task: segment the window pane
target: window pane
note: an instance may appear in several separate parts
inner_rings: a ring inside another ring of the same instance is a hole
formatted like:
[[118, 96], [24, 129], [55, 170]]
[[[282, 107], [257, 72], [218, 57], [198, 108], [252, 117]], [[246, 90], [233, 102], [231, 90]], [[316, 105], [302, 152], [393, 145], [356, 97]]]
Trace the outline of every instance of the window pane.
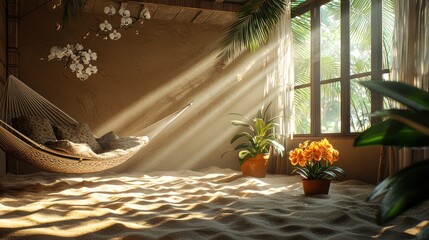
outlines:
[[365, 81], [370, 80], [370, 77], [362, 77], [364, 78], [352, 79], [350, 85], [350, 132], [362, 132], [370, 126], [371, 104], [371, 98], [370, 91], [366, 88], [358, 83], [360, 81]]
[[363, 73], [371, 71], [371, 0], [351, 0], [350, 3], [350, 72], [353, 76], [353, 74]]
[[294, 17], [292, 20], [293, 46], [294, 56], [295, 78], [295, 85], [309, 84], [310, 80], [310, 73], [311, 45], [311, 36], [310, 11], [300, 16]]
[[340, 0], [334, 0], [320, 7], [321, 27], [321, 47], [320, 45], [321, 53], [321, 67], [321, 80], [331, 79], [340, 77], [341, 59], [341, 13]]
[[334, 82], [332, 83], [322, 84], [321, 87], [321, 133], [341, 133], [341, 86], [340, 82]]
[[383, 20], [382, 24], [383, 32], [382, 31], [383, 37], [382, 35], [383, 41], [383, 52], [382, 50], [383, 56], [383, 69], [390, 69], [391, 67], [391, 60], [392, 42], [393, 38], [394, 18], [394, 9], [393, 0], [383, 0]]
[[311, 107], [311, 96], [310, 89], [311, 88], [308, 87], [304, 88], [299, 88], [294, 90], [294, 97], [295, 119], [295, 134], [310, 134], [311, 118], [310, 119]]

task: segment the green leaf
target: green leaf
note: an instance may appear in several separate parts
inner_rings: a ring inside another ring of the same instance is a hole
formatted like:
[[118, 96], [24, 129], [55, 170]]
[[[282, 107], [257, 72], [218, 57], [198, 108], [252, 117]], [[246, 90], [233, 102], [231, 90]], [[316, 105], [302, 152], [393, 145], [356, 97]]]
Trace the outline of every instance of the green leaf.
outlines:
[[300, 167], [296, 167], [298, 168], [293, 168], [295, 169], [291, 172], [293, 173], [297, 173], [303, 177], [303, 178], [308, 179], [310, 175], [310, 173], [308, 169]]
[[275, 116], [273, 117], [267, 121], [267, 125], [269, 123], [272, 123], [276, 120], [282, 117], [280, 116]]
[[331, 172], [335, 174], [335, 177], [333, 178], [337, 178], [337, 174], [338, 174], [344, 177], [345, 176], [346, 176], [345, 172], [342, 168], [335, 166], [331, 166], [327, 168], [328, 169], [324, 171], [327, 172]]
[[283, 154], [285, 150], [285, 148], [282, 144], [278, 143], [278, 141], [270, 139], [268, 139], [268, 140], [275, 149], [279, 152], [282, 157], [283, 155]]
[[376, 187], [368, 200], [372, 202], [376, 197], [386, 193], [386, 194], [380, 205], [380, 208], [377, 217], [378, 224], [382, 224], [398, 215], [415, 205], [429, 198], [429, 180], [426, 175], [429, 171], [429, 160], [425, 160], [412, 165], [409, 167], [403, 169], [393, 176], [386, 179]]
[[251, 135], [247, 132], [242, 132], [238, 134], [237, 134], [231, 139], [230, 143], [232, 144], [238, 139], [244, 137], [251, 137]]
[[235, 151], [235, 149], [231, 149], [226, 151], [221, 155], [221, 158], [225, 157], [223, 156], [230, 152]]
[[393, 99], [411, 108], [418, 111], [429, 111], [429, 93], [423, 90], [401, 82], [389, 81], [365, 81], [360, 83], [372, 91], [376, 92], [385, 96]]
[[393, 119], [389, 119], [384, 121], [383, 121], [376, 124], [360, 134], [354, 141], [354, 146], [381, 145], [399, 146], [408, 147], [412, 147], [425, 146], [429, 145], [429, 137], [423, 134], [408, 126], [403, 123]]
[[390, 110], [385, 110], [376, 112], [371, 115], [374, 116], [380, 116], [382, 117], [387, 116], [393, 119], [403, 123], [424, 134], [429, 136], [429, 112], [427, 111], [414, 112], [414, 111], [398, 109], [388, 109]]
[[252, 130], [253, 131], [254, 131], [253, 127], [247, 123], [243, 121], [237, 120], [231, 120], [230, 122], [235, 126], [240, 126], [248, 128]]
[[269, 123], [267, 124], [266, 124], [262, 130], [262, 132], [264, 135], [269, 131], [273, 129], [277, 126], [279, 125], [275, 123]]
[[238, 116], [248, 121], [251, 120], [249, 118], [241, 114], [237, 113], [230, 113], [228, 114]]
[[255, 124], [256, 134], [259, 135], [265, 135], [265, 123], [263, 119], [259, 118], [255, 118]]
[[247, 143], [242, 143], [238, 145], [237, 145], [234, 150], [245, 149], [249, 147], [249, 144]]
[[263, 111], [261, 108], [261, 118], [265, 120], [267, 116], [268, 109], [269, 109], [272, 103], [272, 100], [265, 108]]
[[237, 21], [227, 27], [227, 31], [221, 42], [221, 52], [218, 56], [224, 64], [237, 56], [245, 50], [255, 51], [267, 43], [270, 34], [279, 20], [281, 15], [285, 12], [287, 0], [249, 0], [241, 7], [237, 15]]
[[239, 152], [239, 159], [240, 167], [247, 159], [257, 156], [253, 154], [249, 151], [247, 150], [243, 150]]

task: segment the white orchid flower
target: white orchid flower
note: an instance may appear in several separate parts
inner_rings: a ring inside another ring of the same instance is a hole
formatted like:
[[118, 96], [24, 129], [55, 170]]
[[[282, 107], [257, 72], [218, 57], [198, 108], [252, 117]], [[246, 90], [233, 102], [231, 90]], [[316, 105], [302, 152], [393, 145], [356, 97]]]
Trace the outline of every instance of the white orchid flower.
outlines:
[[97, 73], [98, 70], [97, 67], [90, 64], [89, 64], [87, 68], [85, 70], [86, 73], [90, 75], [93, 74]]
[[48, 61], [50, 61], [54, 59], [55, 59], [55, 54], [49, 54], [48, 57]]
[[85, 51], [81, 53], [82, 57], [85, 59], [92, 60], [90, 58], [90, 54], [86, 51]]
[[109, 34], [110, 39], [115, 40], [117, 40], [121, 38], [121, 33], [117, 32], [117, 30], [112, 30], [114, 31]]
[[95, 74], [99, 71], [98, 70], [97, 66], [92, 66], [91, 69], [92, 73]]
[[84, 57], [89, 60], [95, 60], [97, 59], [97, 55], [96, 53], [91, 51], [91, 49], [88, 50], [88, 51], [84, 53]]
[[112, 5], [109, 7], [106, 6], [104, 9], [104, 13], [110, 15], [114, 15], [116, 12], [115, 6], [114, 8]]
[[77, 64], [73, 63], [72, 64], [71, 63], [69, 67], [73, 73], [74, 72], [75, 72], [77, 68]]
[[103, 31], [108, 32], [106, 31], [110, 31], [112, 30], [112, 26], [106, 19], [104, 22], [99, 25], [100, 29]]
[[80, 57], [74, 54], [73, 53], [70, 57], [74, 62], [78, 62], [79, 60], [78, 61], [79, 58]]
[[81, 51], [83, 50], [83, 45], [79, 43], [77, 43], [75, 47], [76, 50]]
[[129, 17], [124, 17], [122, 18], [121, 19], [121, 27], [124, 27], [132, 24], [132, 19]]
[[90, 59], [95, 61], [96, 59], [97, 61], [97, 53], [96, 52], [92, 52], [91, 49], [88, 49], [88, 53], [90, 57]]
[[50, 54], [48, 56], [48, 61], [49, 61], [56, 58], [61, 58], [59, 53], [63, 50], [62, 49], [57, 47], [58, 46], [55, 46], [50, 49]]
[[130, 17], [130, 11], [125, 9], [126, 8], [122, 8], [119, 10], [119, 14], [123, 17]]
[[89, 74], [80, 72], [77, 72], [76, 75], [76, 77], [80, 79], [82, 81], [84, 81], [88, 79], [89, 78]]
[[61, 49], [58, 50], [62, 52], [61, 55], [62, 56], [58, 58], [62, 58], [64, 56], [69, 57], [74, 54], [75, 48], [73, 45], [68, 44], [67, 46]]
[[72, 63], [70, 66], [70, 70], [71, 68], [72, 72], [81, 72], [83, 70], [84, 66], [80, 63], [76, 62], [78, 63], [74, 62], [76, 63]]
[[150, 19], [151, 17], [150, 13], [147, 7], [143, 7], [145, 8], [141, 11], [140, 16], [140, 18], [144, 17], [146, 19]]

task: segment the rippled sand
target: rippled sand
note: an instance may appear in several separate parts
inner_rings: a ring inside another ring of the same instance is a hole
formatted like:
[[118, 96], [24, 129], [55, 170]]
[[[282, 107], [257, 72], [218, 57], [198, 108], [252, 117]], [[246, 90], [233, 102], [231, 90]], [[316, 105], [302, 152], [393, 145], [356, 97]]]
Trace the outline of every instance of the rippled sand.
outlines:
[[333, 182], [329, 195], [309, 197], [303, 195], [299, 176], [279, 176], [271, 175], [264, 179], [242, 177], [241, 173], [226, 169], [210, 168], [202, 171], [151, 172], [145, 175], [115, 175], [111, 173], [79, 175], [66, 175], [45, 173], [20, 176], [8, 176], [1, 178], [0, 213], [0, 239], [86, 239], [90, 240], [105, 239], [222, 239], [346, 239], [412, 239], [413, 228], [425, 220], [429, 220], [429, 203], [409, 211], [385, 226], [377, 226], [374, 219], [377, 209], [377, 204], [364, 202], [374, 186], [355, 181]]

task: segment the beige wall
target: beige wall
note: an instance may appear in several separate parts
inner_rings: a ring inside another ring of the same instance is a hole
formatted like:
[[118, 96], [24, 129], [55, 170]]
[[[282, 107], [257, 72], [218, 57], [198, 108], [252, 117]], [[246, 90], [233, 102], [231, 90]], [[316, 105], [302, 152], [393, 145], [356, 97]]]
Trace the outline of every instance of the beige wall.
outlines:
[[[104, 19], [104, 15], [85, 15], [72, 26], [61, 31], [55, 31], [55, 24], [60, 17], [60, 11], [55, 11], [47, 7], [42, 7], [20, 20], [19, 38], [20, 52], [20, 78], [30, 86], [79, 121], [88, 123], [98, 136], [111, 130], [123, 135], [138, 135], [143, 133], [144, 127], [160, 119], [191, 101], [195, 102], [188, 112], [155, 139], [135, 157], [116, 170], [133, 170], [138, 171], [190, 169], [195, 170], [212, 166], [239, 169], [236, 153], [227, 154], [224, 158], [220, 158], [221, 154], [232, 147], [228, 142], [237, 129], [230, 125], [229, 120], [234, 118], [227, 113], [233, 112], [244, 113], [254, 113], [262, 101], [264, 80], [262, 76], [262, 61], [253, 59], [256, 55], [244, 57], [224, 70], [215, 61], [217, 41], [223, 33], [222, 27], [202, 24], [189, 24], [166, 21], [149, 20], [139, 27], [139, 36], [134, 35], [134, 30], [125, 31], [119, 41], [109, 41], [91, 36], [85, 40], [81, 37], [92, 27], [97, 27], [98, 23]], [[87, 81], [81, 82], [59, 61], [46, 62], [50, 47], [82, 42], [84, 46], [98, 53], [98, 59], [95, 63], [98, 67], [99, 73], [90, 77]], [[346, 169], [349, 177], [370, 182], [375, 180], [377, 150], [366, 151], [352, 148], [352, 139], [332, 140], [342, 153], [341, 165]]]
[[[238, 163], [234, 153], [221, 160], [220, 155], [230, 147], [229, 141], [234, 131], [229, 122], [231, 118], [228, 112], [238, 112], [245, 113], [250, 110], [254, 111], [261, 101], [263, 93], [263, 78], [251, 73], [245, 74], [243, 80], [239, 81], [236, 75], [244, 71], [246, 66], [231, 66], [224, 70], [216, 63], [214, 50], [217, 45], [216, 40], [222, 35], [222, 27], [151, 20], [139, 27], [140, 33], [137, 37], [133, 30], [125, 31], [119, 41], [107, 41], [93, 36], [83, 41], [82, 37], [89, 28], [97, 25], [105, 16], [86, 15], [72, 26], [61, 31], [55, 31], [55, 24], [60, 16], [60, 11], [54, 11], [45, 6], [20, 20], [20, 78], [30, 86], [79, 121], [88, 123], [98, 136], [112, 130], [122, 135], [135, 135], [142, 134], [145, 127], [193, 101], [194, 105], [172, 126], [164, 131], [157, 138], [130, 161], [134, 170], [146, 171], [154, 170], [199, 169], [211, 166], [238, 168]], [[100, 72], [83, 82], [79, 81], [67, 68], [63, 68], [64, 63], [53, 61], [47, 63], [46, 59], [52, 46], [60, 46], [81, 41], [87, 47], [98, 53], [97, 65]]]

